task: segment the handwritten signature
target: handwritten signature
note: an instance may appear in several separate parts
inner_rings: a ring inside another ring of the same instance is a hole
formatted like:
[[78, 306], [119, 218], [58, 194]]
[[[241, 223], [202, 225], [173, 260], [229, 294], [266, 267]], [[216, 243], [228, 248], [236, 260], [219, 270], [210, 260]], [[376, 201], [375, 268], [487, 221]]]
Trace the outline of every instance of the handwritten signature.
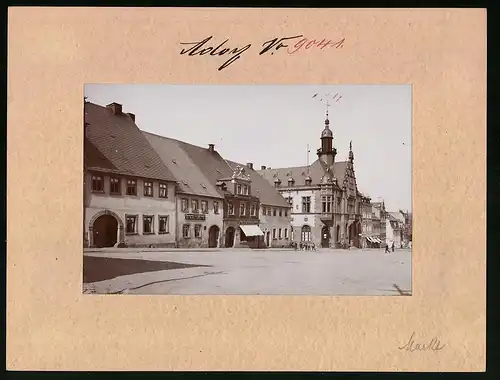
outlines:
[[[190, 45], [190, 47], [185, 49], [181, 49], [180, 55], [196, 56], [197, 55], [202, 56], [208, 54], [211, 56], [232, 56], [227, 60], [218, 68], [219, 72], [241, 58], [242, 54], [249, 49], [253, 45], [249, 44], [242, 47], [227, 47], [228, 38], [216, 46], [209, 46], [214, 44], [210, 43], [214, 36], [210, 36], [200, 41], [192, 42], [181, 42], [180, 45]], [[307, 49], [313, 46], [322, 49], [328, 46], [338, 48], [343, 47], [344, 39], [334, 43], [330, 39], [328, 42], [324, 39], [321, 41], [309, 40], [300, 35], [290, 37], [274, 38], [264, 42], [258, 55], [263, 55], [267, 53], [271, 55], [283, 48], [288, 48], [286, 51], [290, 54], [294, 54], [302, 48]], [[290, 50], [288, 42], [301, 38], [294, 46], [294, 50]]]
[[430, 340], [427, 344], [421, 343], [416, 343], [414, 339], [415, 335], [415, 332], [413, 332], [410, 337], [408, 342], [404, 346], [398, 347], [401, 350], [405, 350], [410, 352], [419, 351], [438, 351], [444, 348], [445, 344], [441, 345], [441, 342], [435, 337]]

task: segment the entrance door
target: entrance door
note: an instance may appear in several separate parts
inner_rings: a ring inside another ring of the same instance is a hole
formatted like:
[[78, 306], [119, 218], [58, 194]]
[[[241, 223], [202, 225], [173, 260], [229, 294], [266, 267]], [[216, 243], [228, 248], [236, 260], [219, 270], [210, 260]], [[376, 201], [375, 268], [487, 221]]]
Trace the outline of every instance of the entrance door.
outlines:
[[219, 236], [219, 227], [215, 225], [214, 225], [210, 227], [209, 232], [208, 247], [211, 248], [216, 248], [218, 244], [217, 244]]
[[270, 231], [267, 231], [266, 236], [266, 244], [268, 248], [270, 245]]
[[226, 248], [230, 248], [233, 247], [234, 244], [235, 230], [233, 227], [229, 227], [226, 231], [225, 238], [225, 246]]
[[330, 235], [330, 229], [326, 226], [325, 225], [322, 229], [321, 241], [321, 245], [323, 248], [327, 248], [329, 247]]
[[117, 240], [118, 222], [113, 216], [109, 215], [102, 215], [96, 219], [93, 225], [93, 241], [95, 246], [99, 248], [106, 247], [112, 247], [116, 244]]

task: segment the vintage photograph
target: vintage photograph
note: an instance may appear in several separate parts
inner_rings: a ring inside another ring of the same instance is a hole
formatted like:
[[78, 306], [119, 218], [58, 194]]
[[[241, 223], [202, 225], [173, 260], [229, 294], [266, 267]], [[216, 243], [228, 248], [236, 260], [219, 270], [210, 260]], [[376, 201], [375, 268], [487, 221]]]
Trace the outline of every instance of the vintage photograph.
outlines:
[[84, 133], [83, 184], [83, 293], [88, 294], [204, 295], [290, 295], [411, 296], [412, 292], [412, 165], [412, 85], [248, 85], [86, 84], [82, 98]]

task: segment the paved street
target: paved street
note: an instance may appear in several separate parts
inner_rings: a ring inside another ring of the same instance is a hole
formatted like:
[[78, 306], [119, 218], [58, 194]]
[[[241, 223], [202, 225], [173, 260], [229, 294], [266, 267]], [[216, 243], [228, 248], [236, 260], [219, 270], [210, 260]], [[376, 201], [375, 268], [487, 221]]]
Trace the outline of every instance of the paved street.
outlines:
[[157, 270], [120, 276], [102, 281], [84, 284], [84, 292], [103, 293], [195, 295], [201, 294], [219, 295], [411, 295], [411, 250], [398, 250], [390, 254], [385, 254], [382, 249], [350, 250], [320, 250], [316, 252], [310, 252], [287, 250], [256, 250], [234, 249], [187, 251], [170, 251], [119, 249], [104, 251], [85, 251], [86, 256], [135, 259], [152, 261], [200, 265], [205, 267], [184, 267], [177, 265], [179, 269]]

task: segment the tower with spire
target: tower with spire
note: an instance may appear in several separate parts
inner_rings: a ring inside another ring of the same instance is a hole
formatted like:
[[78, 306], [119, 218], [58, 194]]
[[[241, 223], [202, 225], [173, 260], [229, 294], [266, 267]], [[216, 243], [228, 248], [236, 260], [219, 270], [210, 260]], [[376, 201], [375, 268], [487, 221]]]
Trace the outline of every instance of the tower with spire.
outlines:
[[337, 152], [337, 151], [333, 145], [333, 133], [330, 127], [330, 123], [328, 114], [328, 110], [329, 104], [327, 103], [326, 117], [325, 121], [325, 125], [323, 130], [321, 134], [321, 148], [317, 152], [318, 157], [324, 173], [320, 183], [333, 183], [334, 179], [334, 169], [333, 169]]

